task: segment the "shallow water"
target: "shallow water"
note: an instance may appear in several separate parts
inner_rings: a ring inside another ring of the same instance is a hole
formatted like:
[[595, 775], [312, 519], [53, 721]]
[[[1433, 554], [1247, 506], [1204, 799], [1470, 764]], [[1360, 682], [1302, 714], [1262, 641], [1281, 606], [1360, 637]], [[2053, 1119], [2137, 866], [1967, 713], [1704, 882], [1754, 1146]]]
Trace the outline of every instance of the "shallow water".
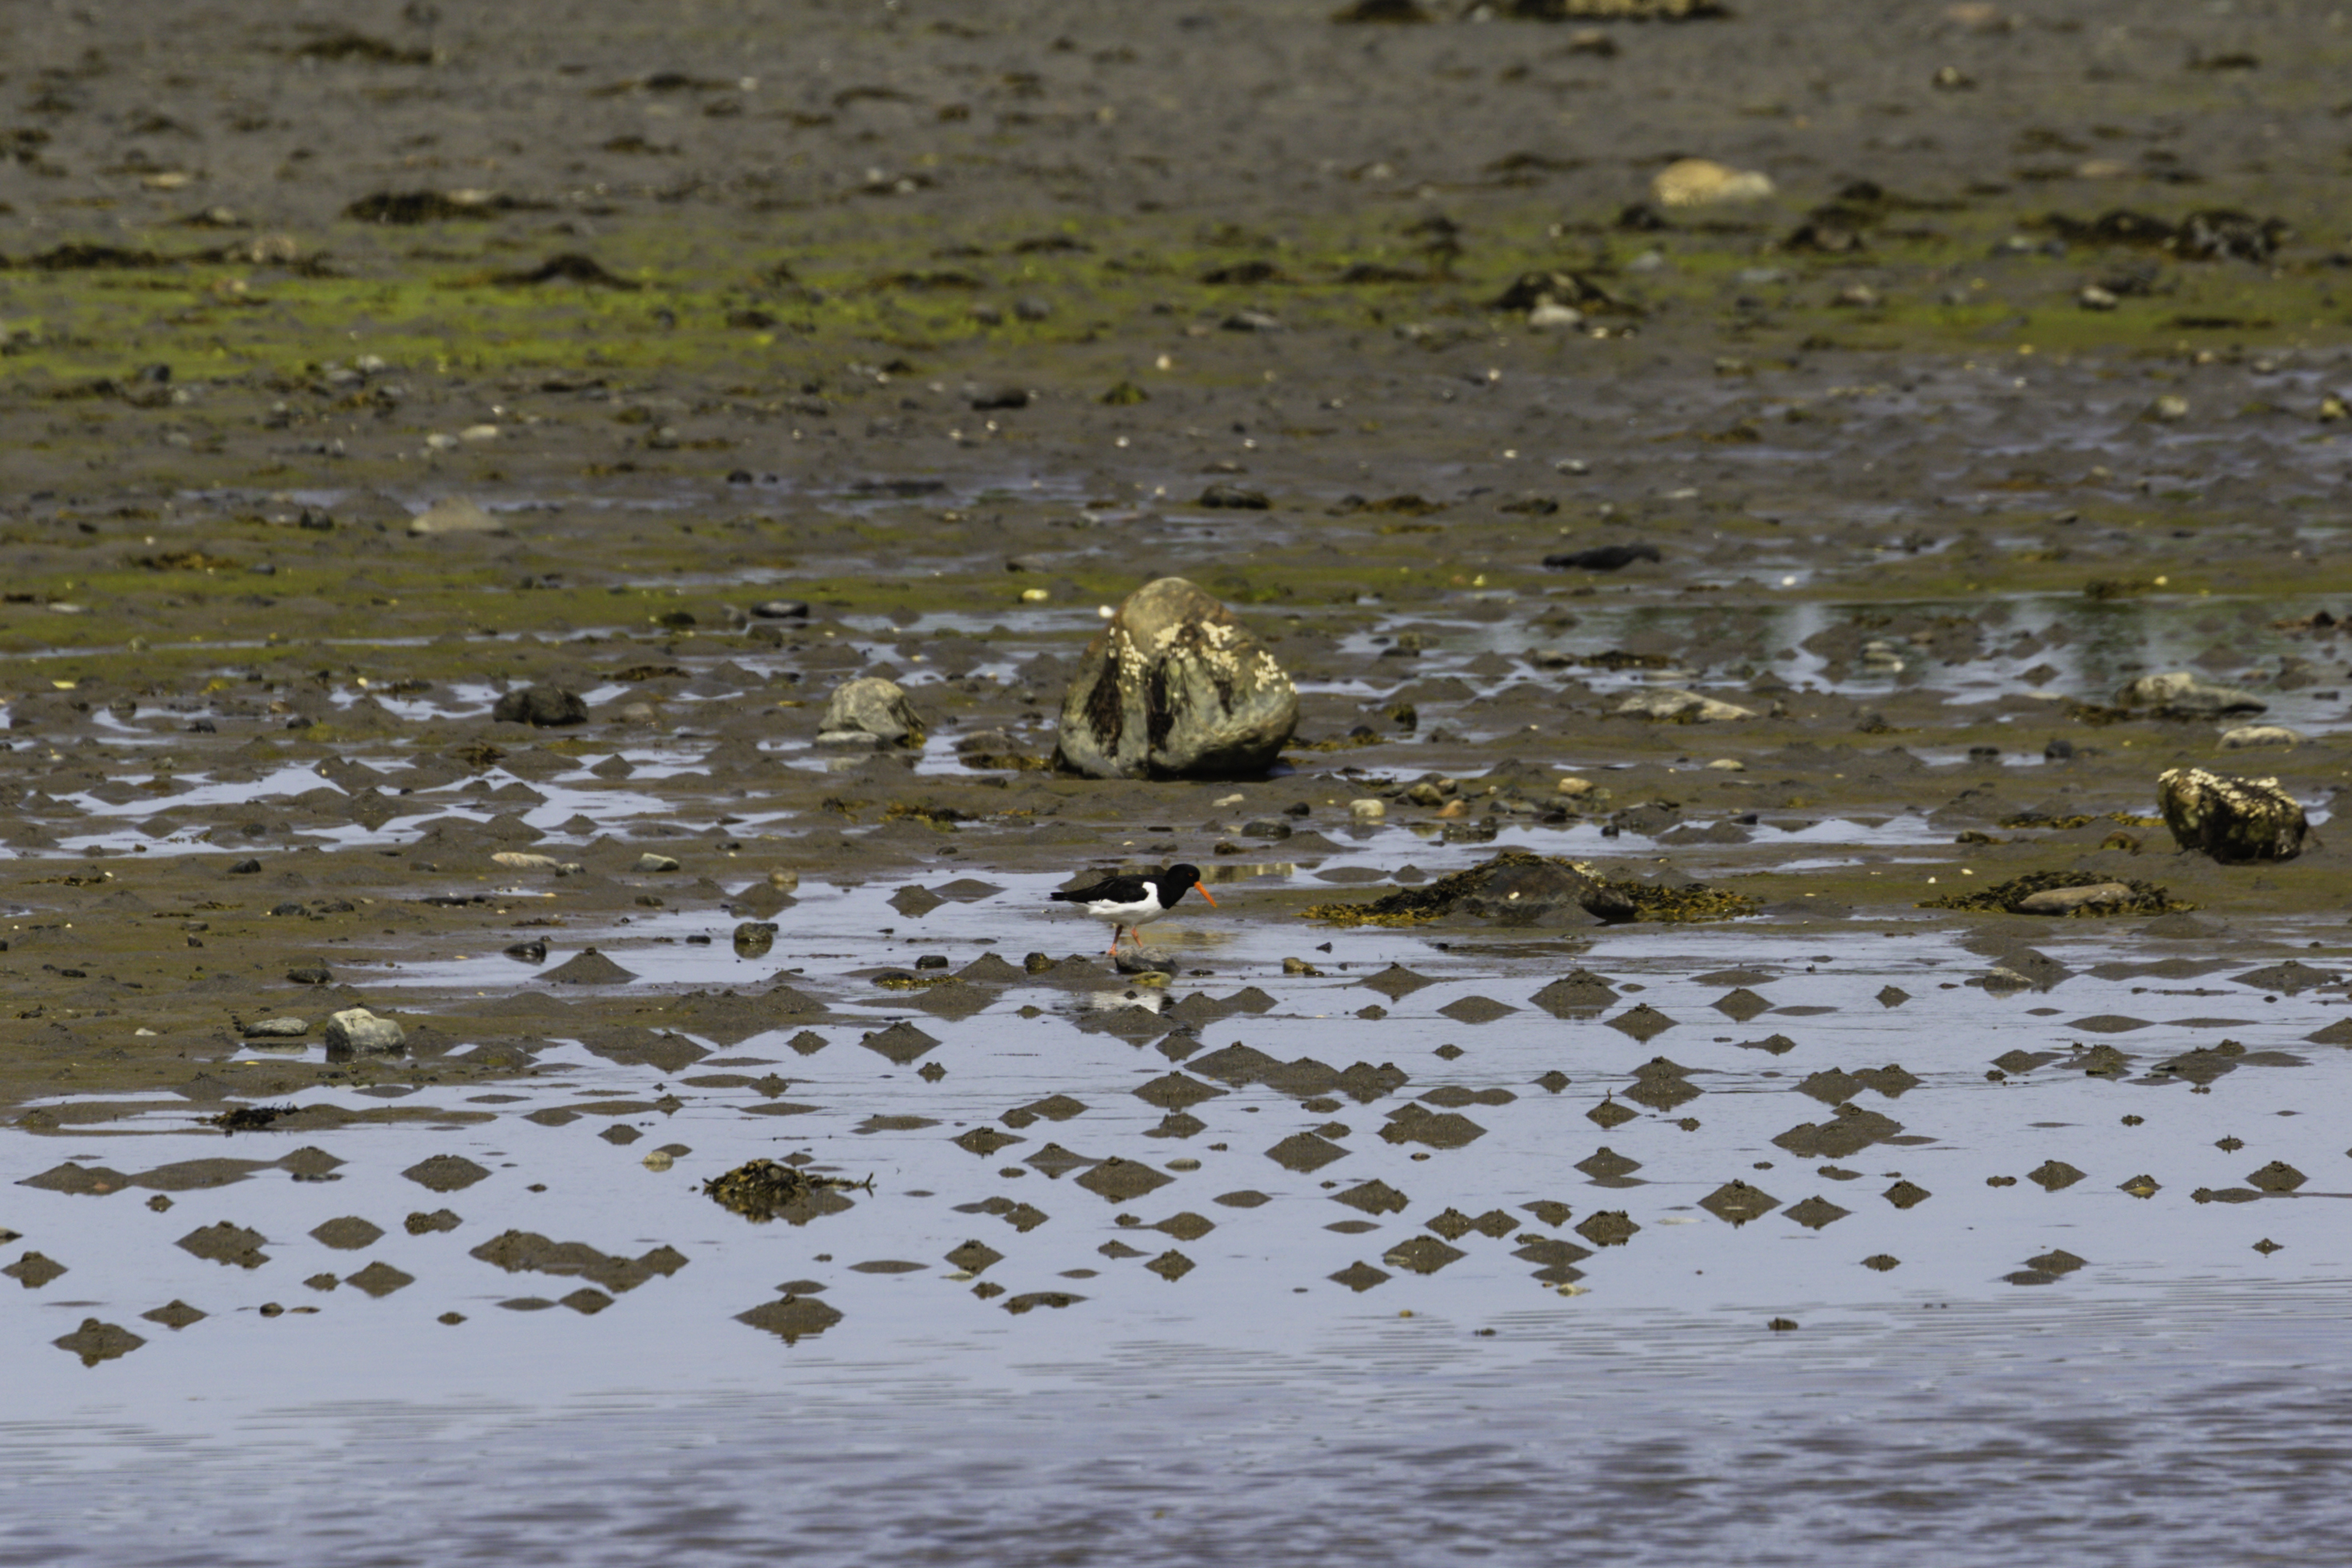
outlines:
[[[1265, 997], [1190, 1032], [1102, 1026], [1159, 994], [1119, 979], [992, 985], [985, 1011], [950, 1022], [854, 977], [878, 955], [1064, 948], [1089, 926], [1039, 906], [1045, 878], [996, 875], [1006, 892], [907, 922], [877, 888], [812, 888], [778, 917], [794, 984], [832, 1000], [833, 1019], [740, 1039], [673, 1073], [550, 1046], [532, 1075], [488, 1093], [316, 1091], [304, 1098], [416, 1121], [220, 1139], [176, 1096], [131, 1119], [44, 1137], [0, 1133], [0, 1162], [16, 1182], [68, 1159], [133, 1174], [208, 1156], [271, 1161], [308, 1145], [348, 1162], [306, 1182], [270, 1167], [220, 1186], [88, 1194], [11, 1185], [0, 1220], [69, 1270], [0, 1312], [15, 1396], [0, 1428], [0, 1562], [627, 1562], [651, 1534], [669, 1562], [732, 1561], [755, 1537], [833, 1561], [1262, 1561], [1265, 1532], [1351, 1561], [1547, 1560], [1565, 1544], [1636, 1562], [1792, 1562], [1829, 1543], [1990, 1563], [2029, 1546], [2152, 1563], [2300, 1561], [2347, 1528], [2328, 1386], [2352, 1362], [2337, 1307], [2352, 1272], [2342, 1102], [2352, 1054], [2302, 1038], [2345, 1016], [2341, 980], [2288, 995], [2196, 962], [2150, 976], [2150, 948], [2067, 931], [2042, 946], [2072, 972], [2048, 989], [1998, 994], [1962, 983], [1985, 966], [1942, 934], [1878, 921], [1834, 940], [1696, 927], [1569, 934], [1348, 932], [1318, 978], [1281, 975], [1284, 932], [1173, 920], [1154, 930], [1183, 963], [1219, 971], [1169, 994]], [[1183, 1137], [1136, 1089], [1240, 1039], [1278, 1060], [1395, 1062], [1411, 1081], [1367, 1104], [1211, 1081]], [[793, 1154], [859, 1181], [845, 1212], [753, 1226], [699, 1195], [698, 1183], [747, 1158]], [[686, 1258], [673, 1274], [558, 1306], [580, 1278], [499, 1271], [468, 1250], [512, 1227], [631, 1258], [667, 1246]], [[1902, 1130], [1841, 1159], [1797, 1159], [1771, 1139], [1836, 1113], [1796, 1086], [1821, 1069], [1894, 1063], [1920, 1081], [1851, 1096]], [[657, 915], [599, 943], [656, 986], [757, 987], [781, 965], [644, 938], [695, 921]], [[1087, 1166], [1024, 1163], [1049, 1144], [1147, 1163], [1168, 1184], [1114, 1203], [1076, 1185]], [[1385, 1141], [1381, 1120], [1449, 1088], [1481, 1132], [1459, 1148]], [[789, 1344], [733, 1320], [790, 1282], [843, 1316]], [[1622, 994], [1595, 1016], [1555, 1019], [1528, 997], [1577, 963], [1603, 973]], [[1512, 1221], [1507, 1238], [1457, 1230], [1427, 1275], [1388, 1256], [1446, 1211]], [[194, 1258], [173, 1241], [223, 1220], [268, 1238], [251, 1270]], [[937, 1083], [857, 1044], [895, 1018], [936, 1037]], [[2227, 1037], [2252, 1053], [2203, 1092], [2149, 1068]], [[92, 1316], [147, 1341], [91, 1368], [47, 1345]], [[1687, 1102], [1647, 1110], [1622, 1099], [1656, 1056], [1689, 1068]], [[437, 1154], [465, 1155], [488, 1173], [460, 1192], [432, 1193], [400, 1173]], [[1780, 1205], [1735, 1226], [1697, 1202], [1737, 1178]], [[224, 1488], [238, 1496], [239, 1530], [184, 1531], [173, 1521]], [[2117, 1081], [2068, 1069], [2068, 1042], [2120, 1047], [2133, 1060]], [[1514, 1249], [1539, 1237], [1591, 1252], [1547, 1280]], [[351, 1251], [308, 1234], [333, 1217], [362, 1216], [385, 1234]], [[1337, 1157], [1302, 1172], [1265, 1152], [1313, 1129]], [[1593, 1246], [1573, 1227], [1607, 1210], [1640, 1227], [1624, 1245]], [[1394, 998], [1360, 984], [1395, 959], [1430, 983]], [[1332, 1201], [1374, 1179], [1404, 1195], [1394, 1215]], [[2290, 1196], [2245, 1184], [2273, 1160], [2310, 1175]], [[175, 1331], [138, 1315], [177, 1299], [212, 1315]], [[1675, 1022], [1645, 1042], [1611, 1026], [1640, 1005]], [[971, 1277], [944, 1257], [972, 1238], [1006, 1256]], [[1018, 1141], [977, 1156], [950, 1140], [989, 1123]], [[825, 942], [825, 931], [897, 925], [899, 943]], [[1444, 1012], [1475, 995], [1517, 1009], [1482, 1024]], [[350, 1281], [362, 1263], [400, 1271], [380, 1300]], [[1579, 1169], [1601, 1145], [1640, 1163], [1622, 1175]], [[445, 1209], [456, 1229], [407, 1235], [402, 1215]], [[1008, 1315], [1004, 1303], [1040, 1290], [1081, 1298]], [[1605, 1099], [1636, 1115], [1605, 1131], [1584, 1115]], [[509, 988], [524, 972], [486, 957], [467, 964]], [[1900, 1209], [1883, 1195], [1900, 1179], [1933, 1194]], [[2281, 1552], [2239, 1537], [2253, 1508]], [[1541, 1198], [1570, 1205], [1557, 1226], [1521, 1206]], [[431, 1523], [389, 1528], [429, 1497]], [[1224, 884], [1227, 902], [1282, 880]]]

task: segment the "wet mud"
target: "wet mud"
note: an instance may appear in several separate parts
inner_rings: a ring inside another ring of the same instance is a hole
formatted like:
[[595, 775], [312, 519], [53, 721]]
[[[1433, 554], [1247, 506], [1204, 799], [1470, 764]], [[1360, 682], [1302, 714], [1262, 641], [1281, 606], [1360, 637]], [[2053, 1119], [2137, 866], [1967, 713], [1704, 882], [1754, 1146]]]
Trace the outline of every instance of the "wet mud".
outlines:
[[[1978, 1542], [2210, 1561], [2195, 1504], [2234, 1461], [2164, 1436], [2218, 1418], [2322, 1429], [2300, 1384], [2231, 1383], [2234, 1367], [2352, 1362], [2308, 1308], [2341, 1293], [2352, 963], [2332, 809], [2352, 755], [2338, 557], [2352, 459], [2352, 257], [2341, 153], [2352, 32], [2321, 9], [1940, 6], [1861, 26], [1840, 5], [1210, 5], [1129, 16], [1064, 5], [503, 9], [443, 5], [173, 16], [122, 4], [0, 22], [0, 1331], [25, 1415], [0, 1430], [6, 1470], [46, 1475], [100, 1386], [131, 1448], [164, 1455], [184, 1399], [236, 1391], [231, 1425], [306, 1399], [496, 1405], [521, 1429], [626, 1386], [709, 1415], [788, 1373], [808, 1431], [922, 1444], [1020, 1393], [1133, 1436], [1087, 1381], [1127, 1382], [1226, 1432], [1236, 1386], [1283, 1388], [1309, 1428], [1392, 1400], [1422, 1437], [1454, 1431], [1468, 1387], [1521, 1447], [1477, 1474], [1498, 1544], [1543, 1541], [1539, 1476], [1585, 1474], [1627, 1528], [1594, 1527], [1628, 1561], [1762, 1560], [1719, 1522], [1773, 1510], [1815, 1539], [1864, 1540], [1885, 1517], [1963, 1562]], [[1090, 779], [1056, 765], [1086, 650], [1129, 593], [1171, 575], [1221, 601], [1297, 691], [1297, 727], [1270, 768]], [[2000, 1525], [1903, 1442], [1822, 1438], [1863, 1480], [1835, 1498], [1781, 1488], [1762, 1414], [1712, 1527], [1660, 1510], [1626, 1459], [1672, 1474], [1713, 1416], [1841, 1389], [1882, 1418], [1914, 1365], [1951, 1380], [1926, 1408], [2083, 1479], [2083, 1500]], [[2139, 1437], [2175, 1481], [2102, 1513], [2110, 1430], [2010, 1417], [1980, 1354], [2012, 1322], [2065, 1346], [2201, 1347]], [[1209, 887], [1115, 963], [1055, 887], [1181, 861]], [[2181, 848], [2158, 777], [2197, 768], [2296, 822], [2258, 856]], [[1136, 1561], [1243, 1561], [1288, 1503], [1194, 1498], [1192, 1540], [1089, 1526]], [[1587, 1388], [1602, 1356], [1659, 1395], [1589, 1455], [1525, 1391]], [[1453, 1465], [1363, 1428], [1362, 1475], [1398, 1478], [1381, 1540], [1427, 1539]], [[948, 1454], [933, 1478], [1003, 1532], [856, 1536], [1019, 1561], [1034, 1539]], [[155, 1560], [124, 1509], [11, 1525], [27, 1562], [83, 1538]], [[827, 728], [835, 691], [868, 676], [904, 690], [887, 738]], [[2280, 1539], [2308, 1544], [2342, 1524], [2326, 1495], [2277, 1483]], [[1033, 1451], [1076, 1520], [1103, 1500], [1062, 1436]], [[1314, 1470], [1307, 1427], [1275, 1439], [1283, 1475]], [[1188, 1476], [1172, 1427], [1131, 1450]]]

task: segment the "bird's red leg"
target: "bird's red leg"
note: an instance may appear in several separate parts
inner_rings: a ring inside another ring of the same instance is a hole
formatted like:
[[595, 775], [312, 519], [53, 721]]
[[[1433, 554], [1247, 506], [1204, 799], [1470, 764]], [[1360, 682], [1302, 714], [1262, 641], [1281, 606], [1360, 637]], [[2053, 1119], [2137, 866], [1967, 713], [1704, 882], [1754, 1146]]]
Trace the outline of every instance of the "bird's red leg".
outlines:
[[1108, 952], [1110, 956], [1116, 957], [1118, 952], [1118, 945], [1119, 937], [1126, 929], [1122, 926], [1115, 926], [1113, 943]]

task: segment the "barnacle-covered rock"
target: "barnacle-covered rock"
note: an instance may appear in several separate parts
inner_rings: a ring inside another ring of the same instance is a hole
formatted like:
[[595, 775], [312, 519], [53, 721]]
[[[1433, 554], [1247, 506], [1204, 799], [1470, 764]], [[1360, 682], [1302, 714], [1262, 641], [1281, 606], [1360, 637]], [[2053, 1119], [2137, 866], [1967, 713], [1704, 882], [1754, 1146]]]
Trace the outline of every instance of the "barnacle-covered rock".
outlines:
[[1094, 777], [1232, 776], [1264, 773], [1291, 737], [1299, 713], [1297, 693], [1288, 675], [1225, 605], [1184, 579], [1155, 580], [1129, 595], [1080, 658], [1080, 669], [1065, 692], [1055, 758], [1061, 765]]
[[2174, 838], [2182, 849], [2201, 852], [2225, 862], [2290, 859], [2301, 852], [2307, 826], [2304, 809], [2271, 778], [2252, 779], [2226, 776], [2195, 767], [2166, 771], [2158, 779], [2158, 806]]

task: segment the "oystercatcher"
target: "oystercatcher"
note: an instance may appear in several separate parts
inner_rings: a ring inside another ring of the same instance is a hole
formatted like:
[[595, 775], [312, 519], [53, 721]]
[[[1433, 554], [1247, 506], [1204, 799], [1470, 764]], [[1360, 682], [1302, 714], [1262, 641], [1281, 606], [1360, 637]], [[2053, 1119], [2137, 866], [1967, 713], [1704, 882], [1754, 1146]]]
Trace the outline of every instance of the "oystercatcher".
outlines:
[[1203, 885], [1198, 867], [1179, 863], [1160, 872], [1114, 876], [1082, 888], [1054, 891], [1051, 900], [1082, 905], [1089, 916], [1114, 924], [1114, 940], [1108, 953], [1116, 957], [1119, 935], [1135, 930], [1138, 949], [1141, 947], [1139, 926], [1165, 916], [1189, 890], [1198, 888], [1202, 897], [1213, 906], [1217, 902]]

